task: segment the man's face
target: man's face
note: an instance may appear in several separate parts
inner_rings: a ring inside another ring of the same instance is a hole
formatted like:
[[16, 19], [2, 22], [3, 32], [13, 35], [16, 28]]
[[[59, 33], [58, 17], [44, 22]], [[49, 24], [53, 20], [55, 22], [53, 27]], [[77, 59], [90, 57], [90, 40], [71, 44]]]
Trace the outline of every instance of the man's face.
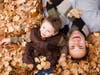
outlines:
[[43, 38], [45, 38], [53, 36], [55, 34], [55, 30], [53, 26], [52, 26], [50, 22], [49, 24], [49, 22], [45, 20], [42, 24], [40, 28], [40, 33]]
[[81, 58], [85, 56], [86, 52], [86, 43], [85, 38], [82, 33], [81, 33], [78, 31], [73, 31], [69, 39], [68, 45], [69, 47], [69, 51], [70, 55], [74, 58]]

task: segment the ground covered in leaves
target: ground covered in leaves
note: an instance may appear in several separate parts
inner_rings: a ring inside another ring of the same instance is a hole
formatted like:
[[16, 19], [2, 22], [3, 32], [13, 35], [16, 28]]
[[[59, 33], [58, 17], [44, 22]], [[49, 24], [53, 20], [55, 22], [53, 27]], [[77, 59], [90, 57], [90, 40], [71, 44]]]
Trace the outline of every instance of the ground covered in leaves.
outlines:
[[[42, 20], [43, 16], [41, 9], [41, 5], [40, 0], [0, 0], [0, 39], [1, 41], [4, 37], [5, 38], [14, 36], [19, 37], [23, 40], [18, 41], [14, 44], [15, 43], [11, 43], [6, 45], [0, 45], [0, 75], [34, 75], [34, 73], [35, 71], [29, 69], [27, 65], [22, 62], [22, 56], [25, 48], [26, 40], [31, 40], [26, 36], [30, 36], [28, 34], [33, 27], [40, 24], [41, 18]], [[99, 75], [100, 73], [100, 33], [94, 33], [89, 36], [88, 41], [89, 52], [86, 58], [81, 60], [73, 60], [68, 54], [67, 59], [65, 66], [61, 68], [58, 64], [57, 67], [55, 70], [55, 75], [64, 75], [64, 72], [67, 71], [67, 75]], [[63, 71], [63, 70], [66, 66], [66, 70]]]

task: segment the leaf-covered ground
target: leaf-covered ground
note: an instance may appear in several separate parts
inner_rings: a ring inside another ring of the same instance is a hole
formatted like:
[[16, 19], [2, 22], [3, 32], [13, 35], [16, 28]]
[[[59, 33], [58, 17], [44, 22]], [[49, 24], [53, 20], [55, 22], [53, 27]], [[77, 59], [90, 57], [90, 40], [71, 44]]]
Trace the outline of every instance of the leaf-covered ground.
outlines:
[[[0, 45], [0, 75], [34, 75], [34, 71], [35, 72], [37, 71], [30, 70], [27, 65], [22, 62], [22, 56], [25, 48], [26, 40], [31, 40], [26, 36], [29, 36], [28, 32], [29, 33], [31, 29], [31, 28], [35, 27], [35, 26], [40, 24], [41, 19], [43, 18], [43, 13], [42, 15], [40, 0], [0, 0], [0, 41], [4, 38], [15, 36], [20, 38], [23, 40], [18, 41], [14, 44], [15, 43], [11, 43], [6, 45]], [[100, 73], [100, 33], [93, 33], [89, 36], [88, 41], [89, 52], [85, 59], [79, 60], [73, 60], [68, 54], [66, 63], [64, 63], [65, 66], [61, 68], [58, 64], [57, 68], [55, 70], [55, 75], [99, 75]], [[64, 72], [63, 69], [66, 68], [66, 69]]]

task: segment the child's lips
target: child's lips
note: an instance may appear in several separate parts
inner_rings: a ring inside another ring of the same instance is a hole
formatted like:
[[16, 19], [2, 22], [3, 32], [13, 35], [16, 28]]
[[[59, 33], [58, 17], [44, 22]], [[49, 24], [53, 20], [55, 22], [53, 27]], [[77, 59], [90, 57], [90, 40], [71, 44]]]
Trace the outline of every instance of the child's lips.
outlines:
[[42, 33], [41, 35], [44, 37], [45, 37], [45, 34]]

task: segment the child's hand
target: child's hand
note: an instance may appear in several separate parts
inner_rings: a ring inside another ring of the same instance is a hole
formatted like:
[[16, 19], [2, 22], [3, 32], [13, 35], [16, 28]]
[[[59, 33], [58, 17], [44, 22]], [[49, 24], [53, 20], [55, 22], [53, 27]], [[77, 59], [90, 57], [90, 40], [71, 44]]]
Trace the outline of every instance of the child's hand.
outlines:
[[46, 7], [47, 5], [47, 1], [50, 5], [53, 4], [50, 0], [47, 0], [41, 4], [43, 5], [41, 6]]
[[48, 2], [43, 2], [42, 5], [44, 7], [46, 7], [47, 3]]
[[28, 64], [28, 66], [27, 64], [28, 68], [32, 70], [34, 66], [33, 64]]
[[50, 4], [54, 4], [50, 1], [52, 0], [48, 0], [49, 5]]
[[67, 15], [67, 17], [72, 18], [72, 17], [76, 18], [80, 18], [80, 17], [83, 12], [81, 9], [72, 9]]
[[48, 61], [46, 61], [46, 65], [43, 67], [46, 71], [46, 69], [50, 69], [51, 63]]
[[5, 44], [7, 44], [11, 42], [10, 38], [5, 38], [0, 41], [0, 45]]

